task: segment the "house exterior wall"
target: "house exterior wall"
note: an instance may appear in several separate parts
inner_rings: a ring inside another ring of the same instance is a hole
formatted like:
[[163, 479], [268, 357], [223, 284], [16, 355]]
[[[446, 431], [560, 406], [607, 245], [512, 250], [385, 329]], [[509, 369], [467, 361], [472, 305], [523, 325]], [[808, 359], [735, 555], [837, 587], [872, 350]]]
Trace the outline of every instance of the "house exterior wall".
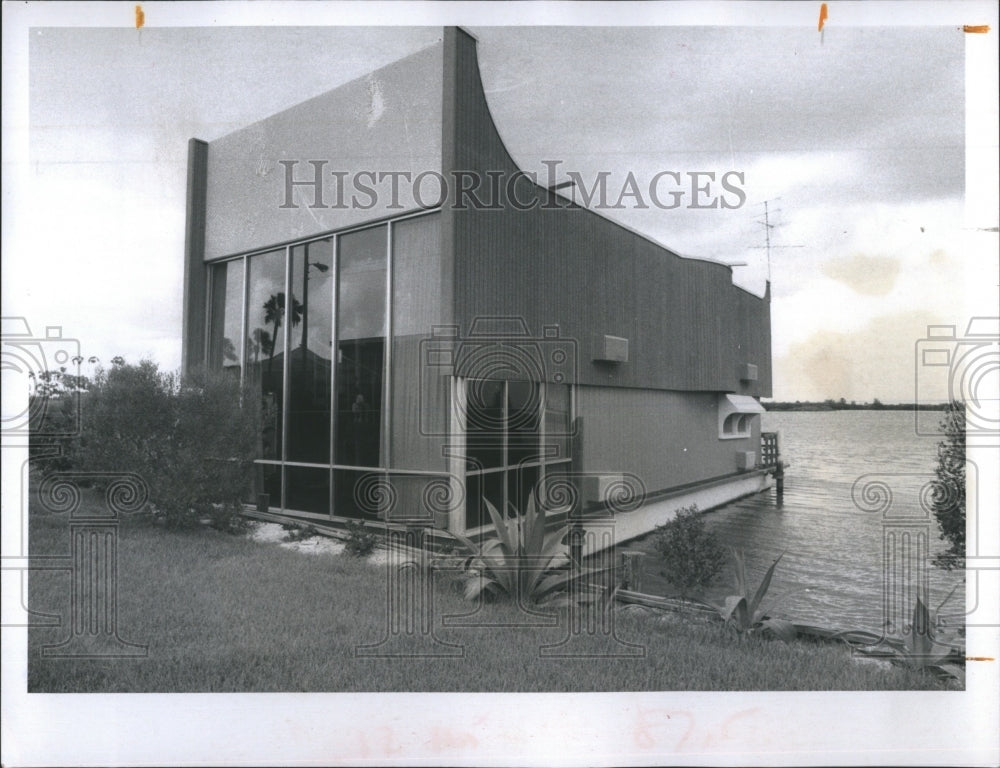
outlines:
[[576, 414], [581, 427], [577, 449], [581, 466], [576, 470], [587, 474], [627, 472], [639, 477], [649, 495], [680, 486], [718, 478], [738, 472], [735, 454], [739, 451], [759, 451], [760, 443], [759, 419], [753, 419], [750, 435], [744, 438], [720, 438], [718, 432], [718, 396], [712, 393], [587, 386], [578, 386], [576, 390]]
[[[352, 205], [346, 194], [342, 207], [337, 207], [335, 171], [347, 173], [347, 195], [353, 192], [350, 182], [359, 171], [410, 172], [413, 176], [441, 168], [442, 45], [436, 44], [351, 82], [209, 143], [208, 153], [207, 200], [204, 258], [209, 260], [326, 233], [419, 208], [408, 184], [400, 184], [396, 203], [382, 195], [371, 208], [367, 194], [358, 192], [359, 205]], [[298, 161], [292, 168], [295, 181], [312, 181], [316, 175], [310, 160], [327, 161], [321, 168], [323, 187], [322, 200], [316, 201], [312, 184], [292, 189], [294, 207], [286, 207], [286, 168], [280, 161]], [[388, 185], [372, 182], [368, 185], [382, 189]], [[429, 197], [436, 187], [428, 184]]]
[[[514, 190], [517, 200], [508, 199], [504, 181], [497, 211], [469, 206], [464, 210], [453, 210], [460, 202], [454, 190], [445, 214], [450, 224], [455, 264], [455, 321], [467, 329], [478, 315], [502, 315], [523, 317], [532, 333], [540, 336], [544, 325], [558, 325], [562, 336], [577, 344], [578, 383], [614, 387], [730, 392], [759, 396], [771, 395], [769, 296], [759, 298], [732, 284], [731, 268], [717, 263], [681, 258], [659, 245], [599, 215], [560, 199], [523, 179]], [[443, 148], [446, 175], [462, 171], [475, 173], [502, 172], [505, 179], [519, 173], [493, 123], [479, 76], [474, 40], [458, 29], [445, 36], [446, 85], [450, 69], [456, 85], [450, 94], [446, 87]], [[629, 342], [629, 362], [611, 366], [593, 362], [604, 334], [626, 338]], [[758, 367], [757, 381], [740, 381], [739, 364], [748, 362]], [[534, 195], [541, 203], [527, 211], [516, 207]]]

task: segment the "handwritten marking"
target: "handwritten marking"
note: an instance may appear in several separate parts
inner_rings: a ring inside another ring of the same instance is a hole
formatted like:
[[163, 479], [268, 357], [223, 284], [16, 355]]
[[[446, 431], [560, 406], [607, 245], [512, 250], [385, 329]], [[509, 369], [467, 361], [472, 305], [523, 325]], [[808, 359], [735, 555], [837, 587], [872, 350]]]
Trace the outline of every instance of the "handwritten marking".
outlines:
[[767, 736], [755, 721], [760, 711], [758, 707], [739, 711], [725, 719], [721, 724], [698, 723], [694, 714], [690, 711], [655, 708], [640, 708], [636, 713], [632, 733], [633, 743], [640, 749], [645, 750], [667, 746], [664, 741], [672, 742], [672, 749], [677, 752], [711, 748], [735, 741], [745, 742], [750, 734], [754, 734], [757, 740], [767, 740]]
[[451, 729], [444, 727], [436, 726], [432, 728], [430, 739], [424, 742], [430, 749], [437, 753], [448, 750], [462, 749], [468, 747], [475, 748], [479, 746], [479, 742], [471, 732]]
[[824, 28], [825, 23], [828, 18], [828, 8], [827, 3], [822, 3], [820, 9], [818, 25], [817, 31], [822, 32]]
[[963, 33], [987, 34], [990, 30], [989, 25], [963, 25]]
[[145, 22], [145, 17], [144, 12], [141, 5], [135, 5], [135, 25], [137, 29], [143, 27]]

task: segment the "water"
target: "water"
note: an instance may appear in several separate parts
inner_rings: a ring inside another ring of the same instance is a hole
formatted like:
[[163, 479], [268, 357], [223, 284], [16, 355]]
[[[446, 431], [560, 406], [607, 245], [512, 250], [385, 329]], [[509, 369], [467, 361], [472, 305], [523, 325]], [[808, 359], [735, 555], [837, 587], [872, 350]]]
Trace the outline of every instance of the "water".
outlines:
[[[939, 538], [935, 519], [920, 504], [920, 489], [934, 477], [937, 438], [916, 436], [912, 411], [833, 411], [829, 412], [780, 412], [763, 414], [762, 430], [780, 432], [780, 451], [786, 463], [784, 505], [778, 508], [772, 491], [732, 503], [705, 515], [706, 522], [725, 544], [742, 548], [747, 556], [748, 578], [756, 583], [773, 560], [784, 551], [765, 603], [771, 613], [797, 622], [833, 628], [859, 628], [878, 632], [894, 609], [885, 610], [883, 596], [886, 581], [897, 590], [908, 580], [902, 571], [884, 578], [883, 538], [895, 522], [914, 532], [927, 531], [931, 556], [947, 547]], [[932, 567], [928, 558], [897, 556], [889, 559], [910, 567], [909, 577], [925, 572], [929, 583], [929, 605], [933, 610], [961, 580], [961, 575]], [[852, 489], [858, 479], [880, 481], [891, 491], [891, 504], [884, 510], [877, 503], [889, 497], [877, 493], [852, 500]], [[953, 626], [962, 624], [964, 590], [960, 585], [940, 613]], [[906, 615], [911, 615], [914, 592], [909, 594]]]

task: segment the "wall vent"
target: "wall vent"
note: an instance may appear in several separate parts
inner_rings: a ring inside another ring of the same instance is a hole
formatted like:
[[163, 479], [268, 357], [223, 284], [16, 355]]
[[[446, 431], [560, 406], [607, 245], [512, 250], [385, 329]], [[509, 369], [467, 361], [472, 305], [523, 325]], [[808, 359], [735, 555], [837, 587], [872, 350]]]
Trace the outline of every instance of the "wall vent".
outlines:
[[736, 451], [736, 466], [738, 471], [746, 471], [754, 468], [756, 464], [756, 451]]
[[596, 352], [593, 359], [595, 362], [618, 363], [623, 363], [628, 362], [629, 356], [629, 343], [627, 338], [620, 337], [609, 335], [597, 336]]
[[620, 474], [601, 474], [585, 475], [582, 479], [582, 492], [585, 503], [604, 503], [609, 501], [608, 494], [614, 494], [616, 489], [620, 490], [624, 483], [624, 476]]
[[744, 363], [739, 366], [739, 376], [741, 381], [753, 382], [758, 380], [758, 367], [756, 364]]

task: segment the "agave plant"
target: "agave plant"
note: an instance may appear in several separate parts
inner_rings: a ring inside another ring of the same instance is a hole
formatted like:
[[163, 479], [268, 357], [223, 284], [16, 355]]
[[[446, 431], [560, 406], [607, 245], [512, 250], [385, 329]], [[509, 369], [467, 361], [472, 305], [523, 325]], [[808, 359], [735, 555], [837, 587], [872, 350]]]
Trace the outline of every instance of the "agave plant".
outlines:
[[909, 668], [964, 680], [964, 671], [958, 663], [961, 659], [961, 654], [955, 649], [937, 640], [934, 631], [936, 618], [918, 594], [914, 608], [912, 621], [906, 639], [887, 638], [882, 637], [877, 645], [872, 650], [861, 650], [864, 655], [888, 658], [892, 662]]
[[734, 627], [738, 634], [768, 631], [786, 642], [793, 640], [797, 634], [794, 624], [788, 621], [767, 616], [761, 604], [769, 588], [775, 569], [783, 554], [778, 556], [767, 570], [763, 579], [755, 591], [751, 595], [746, 576], [744, 552], [735, 548], [730, 548], [735, 570], [735, 594], [727, 596], [721, 604], [703, 601], [707, 605], [715, 609], [726, 623]]
[[592, 568], [586, 569], [571, 561], [565, 539], [568, 532], [566, 524], [554, 532], [546, 533], [546, 511], [539, 508], [535, 500], [536, 493], [530, 493], [523, 516], [510, 504], [510, 517], [503, 516], [491, 502], [483, 500], [497, 534], [479, 545], [459, 534], [452, 534], [473, 554], [459, 560], [463, 570], [464, 594], [467, 599], [476, 599], [482, 596], [498, 597], [506, 595], [520, 602], [537, 603], [550, 599], [570, 587], [609, 569]]

